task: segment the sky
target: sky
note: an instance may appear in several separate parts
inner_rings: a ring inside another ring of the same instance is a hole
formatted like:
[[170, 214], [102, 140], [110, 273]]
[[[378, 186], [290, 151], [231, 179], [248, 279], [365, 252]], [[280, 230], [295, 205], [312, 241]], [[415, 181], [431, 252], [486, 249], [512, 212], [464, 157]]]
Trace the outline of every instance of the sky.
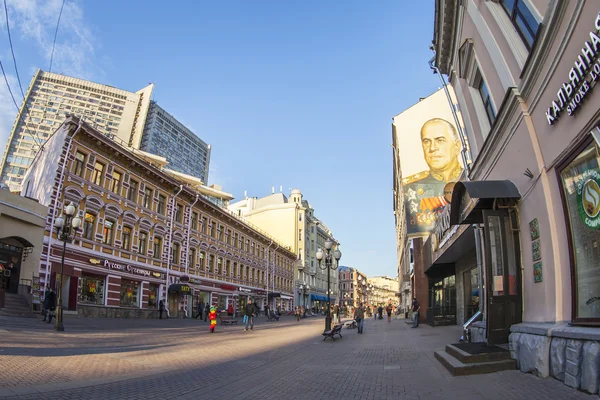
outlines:
[[[232, 0], [225, 2], [194, 1], [118, 0], [90, 1], [65, 0], [51, 71], [135, 91], [151, 82], [155, 84], [154, 100], [212, 146], [209, 183], [217, 183], [236, 198], [265, 196], [282, 187], [285, 194], [297, 187], [341, 243], [342, 265], [355, 267], [369, 275], [398, 275], [393, 208], [392, 153], [392, 117], [439, 88], [439, 81], [426, 64], [432, 55], [429, 48], [433, 35], [434, 1], [379, 0], [375, 1], [335, 0], [328, 1]], [[55, 31], [62, 0], [7, 0], [9, 21], [18, 69], [24, 92], [38, 68], [48, 71]], [[5, 14], [0, 6], [0, 57], [19, 106], [22, 100], [8, 40]], [[0, 147], [4, 148], [17, 112], [2, 77], [0, 84]]]

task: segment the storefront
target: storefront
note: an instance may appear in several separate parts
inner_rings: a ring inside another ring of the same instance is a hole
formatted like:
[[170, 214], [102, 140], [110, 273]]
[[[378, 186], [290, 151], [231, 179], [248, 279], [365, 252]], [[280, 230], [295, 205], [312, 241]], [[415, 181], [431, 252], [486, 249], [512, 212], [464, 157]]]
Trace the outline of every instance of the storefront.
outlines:
[[181, 284], [173, 284], [168, 287], [168, 298], [169, 310], [172, 317], [174, 316], [188, 318], [192, 318], [193, 308], [193, 292], [189, 285], [179, 283]]

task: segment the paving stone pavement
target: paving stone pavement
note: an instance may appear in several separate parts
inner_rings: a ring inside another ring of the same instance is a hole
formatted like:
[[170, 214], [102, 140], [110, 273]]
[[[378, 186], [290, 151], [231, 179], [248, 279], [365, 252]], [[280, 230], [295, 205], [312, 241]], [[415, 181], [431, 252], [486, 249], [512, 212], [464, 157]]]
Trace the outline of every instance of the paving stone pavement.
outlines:
[[460, 327], [421, 327], [412, 330], [401, 320], [366, 320], [364, 335], [358, 335], [355, 330], [343, 330], [344, 339], [322, 341], [323, 319], [307, 319], [300, 322], [284, 317], [280, 322], [268, 322], [259, 318], [254, 331], [243, 332], [243, 327], [218, 327], [217, 333], [210, 334], [206, 323], [195, 320], [119, 320], [66, 318], [66, 333], [57, 333], [37, 320], [0, 319], [0, 398], [21, 399], [283, 399], [482, 399], [573, 400], [599, 398], [573, 390], [552, 378], [542, 379], [515, 371], [465, 377], [452, 377], [433, 356], [433, 352], [460, 337]]

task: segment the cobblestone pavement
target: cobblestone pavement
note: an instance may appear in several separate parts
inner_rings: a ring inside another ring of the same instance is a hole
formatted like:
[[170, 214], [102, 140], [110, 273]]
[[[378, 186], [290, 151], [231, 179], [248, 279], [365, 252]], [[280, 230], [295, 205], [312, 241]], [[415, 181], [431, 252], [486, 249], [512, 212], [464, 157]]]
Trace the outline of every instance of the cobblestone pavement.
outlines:
[[570, 389], [552, 378], [542, 379], [515, 371], [466, 377], [453, 377], [434, 359], [433, 351], [455, 340], [461, 334], [458, 327], [422, 327], [410, 330], [403, 320], [383, 321], [366, 320], [364, 335], [357, 335], [356, 330], [343, 330], [344, 339], [322, 341], [323, 319], [309, 319], [299, 322], [285, 317], [279, 322], [266, 322], [263, 317], [258, 320], [254, 331], [243, 332], [243, 327], [219, 327], [216, 334], [208, 334], [208, 324], [194, 320], [121, 320], [65, 318], [66, 332], [58, 334], [38, 320], [0, 319], [0, 398], [25, 399], [282, 399], [526, 399], [586, 399], [599, 398]]

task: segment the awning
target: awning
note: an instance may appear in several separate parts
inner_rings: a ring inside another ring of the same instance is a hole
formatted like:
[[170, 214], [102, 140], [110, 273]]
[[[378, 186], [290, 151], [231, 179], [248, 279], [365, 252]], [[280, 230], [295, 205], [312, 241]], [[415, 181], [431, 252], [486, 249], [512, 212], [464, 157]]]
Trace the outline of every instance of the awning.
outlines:
[[185, 284], [172, 284], [171, 286], [170, 284], [168, 291], [169, 293], [190, 294], [192, 293], [191, 287]]
[[327, 301], [327, 296], [316, 294], [311, 294], [311, 300], [314, 301]]
[[514, 205], [521, 197], [516, 187], [512, 181], [508, 180], [496, 181], [460, 181], [456, 183], [453, 190], [451, 203], [450, 224], [453, 225], [481, 223], [483, 222], [482, 210], [492, 210], [497, 205], [507, 206]]
[[442, 269], [446, 269], [451, 266], [450, 270], [454, 270], [453, 264], [470, 253], [475, 251], [475, 243], [474, 228], [471, 226], [461, 226], [449, 242], [448, 246], [439, 252], [432, 254], [433, 259], [431, 265], [424, 271], [428, 275], [436, 275], [443, 274]]

